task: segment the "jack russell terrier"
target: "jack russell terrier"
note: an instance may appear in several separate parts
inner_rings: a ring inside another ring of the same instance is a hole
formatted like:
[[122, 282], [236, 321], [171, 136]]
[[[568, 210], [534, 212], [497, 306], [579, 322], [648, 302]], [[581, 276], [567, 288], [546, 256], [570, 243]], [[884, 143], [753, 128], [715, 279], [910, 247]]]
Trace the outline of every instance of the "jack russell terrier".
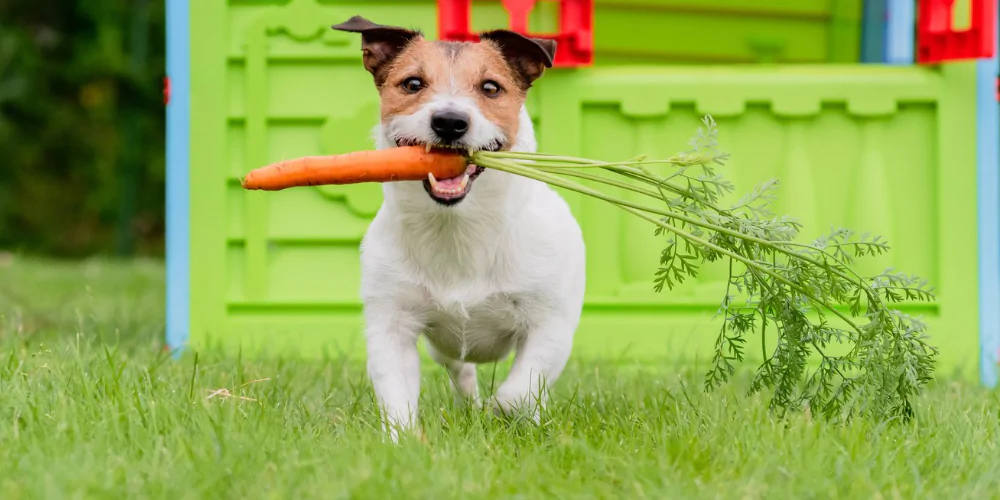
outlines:
[[[430, 356], [446, 368], [458, 397], [480, 405], [475, 364], [496, 362], [515, 352], [510, 374], [496, 391], [493, 409], [504, 414], [524, 410], [537, 423], [548, 394], [546, 388], [558, 378], [570, 355], [583, 304], [585, 284], [585, 250], [581, 230], [568, 205], [548, 184], [471, 164], [459, 178], [383, 183], [384, 200], [361, 244], [361, 283], [369, 375], [391, 439], [398, 439], [398, 430], [415, 429], [420, 383], [417, 339], [424, 334]], [[482, 33], [480, 43], [427, 41], [419, 31], [380, 25], [356, 16], [332, 29], [361, 34], [364, 67], [372, 74], [381, 100], [381, 123], [373, 130], [378, 149], [415, 145], [466, 150], [535, 152], [534, 128], [524, 105], [527, 91], [552, 63], [556, 42], [531, 38], [504, 29]]]

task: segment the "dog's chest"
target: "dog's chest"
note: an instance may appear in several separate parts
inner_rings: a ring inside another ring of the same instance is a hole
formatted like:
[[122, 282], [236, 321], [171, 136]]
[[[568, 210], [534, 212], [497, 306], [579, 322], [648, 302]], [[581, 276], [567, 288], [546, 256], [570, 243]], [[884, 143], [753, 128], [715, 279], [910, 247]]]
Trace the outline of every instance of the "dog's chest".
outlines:
[[440, 352], [451, 358], [476, 363], [495, 361], [509, 353], [528, 326], [528, 317], [521, 299], [514, 295], [501, 292], [495, 292], [479, 299], [459, 300], [429, 294], [431, 307], [426, 311], [426, 338]]

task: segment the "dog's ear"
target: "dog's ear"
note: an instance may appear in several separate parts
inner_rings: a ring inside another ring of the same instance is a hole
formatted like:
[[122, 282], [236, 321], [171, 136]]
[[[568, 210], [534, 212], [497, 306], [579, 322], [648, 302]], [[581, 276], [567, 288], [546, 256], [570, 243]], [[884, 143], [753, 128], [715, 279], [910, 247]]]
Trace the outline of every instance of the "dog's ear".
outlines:
[[544, 69], [552, 66], [557, 43], [550, 39], [530, 38], [515, 32], [507, 30], [494, 30], [479, 34], [482, 40], [490, 40], [498, 46], [511, 67], [524, 79], [526, 86], [530, 86], [532, 82], [542, 75]]
[[360, 16], [355, 16], [344, 22], [331, 27], [335, 30], [362, 34], [362, 42], [363, 62], [365, 67], [375, 78], [377, 85], [381, 85], [384, 78], [382, 70], [386, 69], [388, 65], [411, 40], [422, 36], [420, 32], [404, 28], [380, 25], [374, 23]]

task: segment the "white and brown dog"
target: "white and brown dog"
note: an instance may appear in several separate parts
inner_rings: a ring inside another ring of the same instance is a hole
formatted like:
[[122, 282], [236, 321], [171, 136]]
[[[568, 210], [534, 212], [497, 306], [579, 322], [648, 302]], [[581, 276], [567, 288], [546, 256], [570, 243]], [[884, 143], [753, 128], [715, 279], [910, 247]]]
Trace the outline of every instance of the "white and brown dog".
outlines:
[[[362, 291], [369, 374], [393, 439], [397, 429], [415, 426], [420, 385], [417, 339], [425, 334], [432, 358], [447, 368], [458, 396], [479, 403], [475, 364], [500, 360], [515, 350], [515, 358], [509, 375], [496, 391], [496, 408], [504, 412], [527, 409], [537, 422], [549, 386], [561, 374], [570, 354], [583, 303], [585, 283], [585, 251], [581, 231], [566, 202], [552, 188], [538, 181], [472, 165], [457, 178], [383, 184], [384, 201], [361, 244]], [[416, 30], [378, 25], [358, 16], [332, 28], [361, 34], [364, 66], [372, 75], [381, 100], [381, 122], [374, 130], [378, 149], [407, 145], [530, 152], [536, 149], [533, 125], [524, 106], [527, 90], [552, 62], [556, 43], [501, 30], [482, 33], [479, 43], [428, 41]]]

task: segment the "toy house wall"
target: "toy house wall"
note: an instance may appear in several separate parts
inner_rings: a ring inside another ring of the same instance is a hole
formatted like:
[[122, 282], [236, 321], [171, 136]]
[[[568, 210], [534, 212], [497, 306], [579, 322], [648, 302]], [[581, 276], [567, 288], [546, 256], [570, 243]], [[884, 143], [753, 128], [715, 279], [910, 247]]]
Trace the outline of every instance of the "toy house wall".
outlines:
[[[939, 69], [831, 64], [697, 67], [661, 64], [693, 59], [738, 62], [786, 60], [816, 62], [854, 60], [833, 50], [836, 29], [819, 26], [841, 18], [858, 51], [860, 2], [797, 1], [795, 12], [774, 13], [788, 1], [742, 2], [715, 0], [714, 5], [759, 16], [742, 30], [752, 32], [765, 14], [776, 17], [769, 36], [743, 35], [715, 46], [698, 45], [695, 32], [674, 43], [691, 49], [679, 56], [668, 43], [657, 43], [655, 24], [638, 23], [648, 17], [703, 16], [705, 31], [737, 32], [738, 21], [703, 10], [704, 3], [677, 0], [634, 7], [642, 2], [597, 2], [597, 68], [549, 71], [528, 101], [543, 150], [605, 159], [670, 154], [685, 148], [702, 115], [710, 112], [720, 124], [722, 147], [734, 155], [724, 172], [744, 192], [775, 176], [782, 180], [777, 211], [800, 217], [806, 225], [803, 241], [839, 225], [884, 234], [893, 246], [892, 256], [860, 267], [870, 274], [890, 265], [928, 277], [940, 291], [937, 304], [904, 304], [904, 309], [927, 316], [946, 367], [974, 376], [978, 359], [979, 283], [977, 250], [976, 137], [966, 132], [976, 112], [974, 64], [959, 64]], [[361, 351], [358, 243], [382, 199], [379, 186], [329, 186], [269, 193], [242, 191], [238, 178], [251, 168], [284, 158], [371, 148], [370, 131], [378, 116], [378, 97], [361, 65], [358, 37], [329, 30], [329, 25], [358, 13], [385, 24], [417, 26], [434, 35], [433, 2], [318, 2], [302, 0], [280, 5], [246, 1], [200, 0], [180, 8], [175, 0], [173, 15], [190, 23], [189, 39], [177, 42], [183, 31], [172, 31], [172, 50], [188, 56], [187, 64], [171, 58], [174, 95], [189, 90], [189, 100], [171, 102], [171, 182], [175, 188], [170, 214], [171, 308], [168, 331], [173, 346], [211, 344], [307, 355]], [[725, 270], [711, 266], [675, 291], [653, 294], [650, 284], [663, 242], [645, 225], [596, 202], [566, 194], [588, 239], [587, 305], [576, 345], [579, 354], [651, 361], [671, 357], [690, 362], [707, 359], [718, 325], [710, 320], [724, 293]], [[601, 32], [602, 23], [620, 30]]]

